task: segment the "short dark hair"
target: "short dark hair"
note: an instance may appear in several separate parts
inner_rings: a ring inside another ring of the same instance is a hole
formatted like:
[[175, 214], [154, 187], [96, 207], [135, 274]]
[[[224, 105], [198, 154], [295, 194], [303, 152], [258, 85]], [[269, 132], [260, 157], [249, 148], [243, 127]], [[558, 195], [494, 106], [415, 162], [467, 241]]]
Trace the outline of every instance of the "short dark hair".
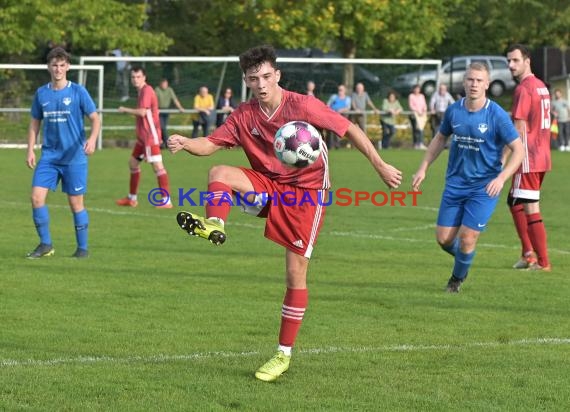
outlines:
[[130, 71], [133, 72], [140, 72], [145, 76], [146, 76], [146, 72], [144, 68], [141, 66], [132, 66]]
[[278, 69], [276, 62], [277, 56], [274, 48], [270, 45], [264, 45], [251, 48], [246, 51], [239, 56], [239, 62], [241, 70], [244, 74], [250, 69], [254, 68], [259, 68], [262, 64], [266, 62], [270, 64], [273, 68]]
[[71, 60], [71, 57], [69, 53], [62, 47], [58, 47], [60, 46], [54, 48], [47, 54], [46, 58], [46, 62], [49, 64], [52, 60], [53, 59], [59, 60], [63, 60], [70, 64]]
[[519, 50], [524, 58], [531, 58], [531, 54], [530, 49], [526, 46], [522, 44], [518, 43], [517, 43], [510, 45], [507, 49], [506, 53], [510, 53], [516, 50]]

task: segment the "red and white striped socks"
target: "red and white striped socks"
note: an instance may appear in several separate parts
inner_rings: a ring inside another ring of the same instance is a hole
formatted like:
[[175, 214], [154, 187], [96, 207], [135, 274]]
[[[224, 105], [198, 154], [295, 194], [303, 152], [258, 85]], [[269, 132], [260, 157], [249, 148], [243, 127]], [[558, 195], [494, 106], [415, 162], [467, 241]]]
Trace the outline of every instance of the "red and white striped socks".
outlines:
[[291, 348], [292, 348], [301, 325], [308, 302], [308, 289], [293, 289], [287, 288], [282, 307], [281, 324], [279, 338], [279, 350], [283, 351], [286, 355], [291, 356]]

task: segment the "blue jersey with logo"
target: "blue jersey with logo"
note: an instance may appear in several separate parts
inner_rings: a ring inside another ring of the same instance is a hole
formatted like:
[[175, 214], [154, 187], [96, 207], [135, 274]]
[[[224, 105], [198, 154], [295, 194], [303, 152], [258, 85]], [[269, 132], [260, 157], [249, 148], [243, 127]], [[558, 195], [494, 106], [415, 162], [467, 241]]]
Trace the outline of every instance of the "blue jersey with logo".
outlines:
[[43, 121], [43, 132], [42, 155], [41, 160], [61, 165], [86, 163], [87, 159], [83, 147], [85, 141], [84, 116], [88, 116], [96, 111], [96, 106], [86, 89], [82, 86], [69, 81], [63, 89], [53, 90], [51, 82], [37, 89], [31, 108], [31, 116], [35, 119]]
[[445, 113], [443, 121], [440, 127], [440, 132], [445, 136], [451, 136], [450, 141], [448, 165], [446, 175], [448, 184], [453, 186], [476, 185], [485, 183], [495, 178], [502, 170], [501, 158], [504, 146], [515, 140], [519, 135], [507, 113], [496, 103], [488, 99], [483, 108], [475, 112], [469, 112], [465, 106], [465, 97], [450, 106]]

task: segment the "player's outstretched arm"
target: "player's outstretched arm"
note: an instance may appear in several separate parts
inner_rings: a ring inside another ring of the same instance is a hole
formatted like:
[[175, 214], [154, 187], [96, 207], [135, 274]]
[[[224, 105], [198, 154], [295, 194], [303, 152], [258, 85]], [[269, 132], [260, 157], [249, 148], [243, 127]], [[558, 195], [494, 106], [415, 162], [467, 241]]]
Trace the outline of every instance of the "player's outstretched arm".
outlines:
[[412, 178], [412, 189], [419, 192], [421, 184], [425, 179], [429, 166], [436, 160], [440, 153], [444, 150], [446, 141], [446, 137], [438, 131], [436, 135], [430, 143], [422, 161], [419, 166], [416, 172]]
[[211, 142], [207, 137], [189, 138], [177, 134], [169, 136], [168, 143], [168, 148], [170, 152], [174, 154], [181, 150], [184, 150], [191, 154], [198, 156], [207, 156], [212, 154], [223, 147], [218, 146]]
[[369, 161], [387, 186], [391, 188], [396, 188], [400, 186], [402, 179], [402, 172], [384, 161], [377, 152], [369, 138], [366, 135], [359, 127], [351, 123], [347, 131], [346, 136], [351, 142]]

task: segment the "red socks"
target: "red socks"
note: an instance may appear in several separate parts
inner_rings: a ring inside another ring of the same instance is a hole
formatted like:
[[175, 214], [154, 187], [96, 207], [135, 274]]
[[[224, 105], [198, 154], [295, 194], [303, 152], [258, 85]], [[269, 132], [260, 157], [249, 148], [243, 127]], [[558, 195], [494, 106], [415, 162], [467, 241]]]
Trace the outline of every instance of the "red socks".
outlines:
[[209, 197], [205, 206], [207, 218], [214, 217], [219, 218], [225, 222], [230, 212], [230, 209], [233, 203], [233, 193], [231, 187], [223, 182], [215, 181], [208, 184], [208, 192], [212, 193], [212, 197]]
[[540, 213], [535, 213], [533, 214], [527, 215], [528, 225], [528, 235], [538, 258], [538, 263], [541, 267], [545, 267], [550, 264], [547, 249], [547, 237], [545, 227]]
[[525, 256], [525, 254], [534, 250], [528, 232], [529, 224], [527, 218], [525, 214], [523, 205], [519, 204], [514, 206], [510, 208], [516, 230], [521, 241], [522, 247], [522, 251], [521, 256]]
[[281, 327], [279, 337], [279, 344], [283, 346], [291, 347], [293, 346], [298, 332], [300, 328], [308, 301], [308, 289], [293, 289], [287, 288], [282, 308]]
[[129, 193], [135, 196], [138, 192], [138, 188], [140, 179], [141, 171], [138, 167], [134, 169], [130, 169], [130, 189]]
[[158, 185], [161, 189], [165, 189], [170, 195], [169, 183], [169, 180], [168, 175], [166, 169], [161, 169], [156, 172], [156, 173]]
[[516, 229], [522, 245], [522, 251], [521, 256], [533, 251], [538, 255], [538, 264], [543, 267], [550, 265], [547, 249], [547, 237], [545, 227], [540, 213], [536, 213], [528, 215], [525, 214], [523, 205], [519, 204], [510, 208], [510, 209]]

